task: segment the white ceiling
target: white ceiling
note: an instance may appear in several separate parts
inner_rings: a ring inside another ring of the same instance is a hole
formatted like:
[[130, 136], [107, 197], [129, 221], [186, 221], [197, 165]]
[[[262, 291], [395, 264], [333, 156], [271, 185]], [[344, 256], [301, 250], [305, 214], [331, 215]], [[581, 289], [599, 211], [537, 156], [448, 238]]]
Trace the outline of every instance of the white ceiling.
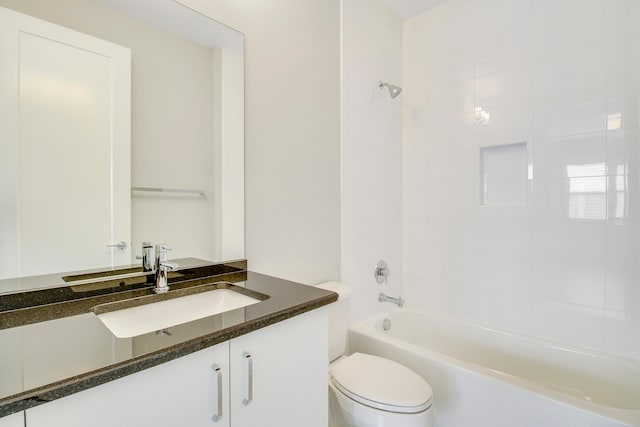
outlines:
[[414, 16], [447, 0], [384, 0], [397, 15], [404, 19]]

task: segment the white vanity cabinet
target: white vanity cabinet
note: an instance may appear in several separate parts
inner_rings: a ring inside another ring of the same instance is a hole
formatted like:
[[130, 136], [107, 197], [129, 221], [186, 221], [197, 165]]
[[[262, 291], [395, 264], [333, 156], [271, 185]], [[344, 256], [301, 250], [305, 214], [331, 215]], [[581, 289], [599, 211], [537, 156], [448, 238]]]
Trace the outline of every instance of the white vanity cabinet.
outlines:
[[[240, 427], [272, 426], [276, 427], [327, 427], [327, 309], [320, 308], [255, 331], [231, 340], [105, 384], [26, 410], [26, 423], [28, 427], [72, 427], [76, 426], [109, 427], [177, 426]], [[221, 400], [222, 418], [216, 422], [213, 417], [218, 414], [218, 383], [220, 379], [222, 392]], [[221, 370], [211, 369], [214, 365]]]
[[5, 417], [0, 418], [0, 427], [24, 427], [24, 412], [20, 412], [18, 413], [12, 414]]

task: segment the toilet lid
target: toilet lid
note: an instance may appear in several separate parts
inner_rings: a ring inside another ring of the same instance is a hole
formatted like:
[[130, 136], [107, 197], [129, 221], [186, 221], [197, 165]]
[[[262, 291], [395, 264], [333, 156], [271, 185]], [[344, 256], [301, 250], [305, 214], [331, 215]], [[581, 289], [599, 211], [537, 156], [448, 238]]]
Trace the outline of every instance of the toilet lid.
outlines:
[[428, 383], [420, 376], [406, 367], [393, 361], [379, 357], [360, 353], [356, 353], [342, 360], [331, 369], [331, 381], [340, 391], [349, 397], [365, 405], [388, 411], [406, 413], [416, 413], [427, 409], [431, 406], [432, 390]]

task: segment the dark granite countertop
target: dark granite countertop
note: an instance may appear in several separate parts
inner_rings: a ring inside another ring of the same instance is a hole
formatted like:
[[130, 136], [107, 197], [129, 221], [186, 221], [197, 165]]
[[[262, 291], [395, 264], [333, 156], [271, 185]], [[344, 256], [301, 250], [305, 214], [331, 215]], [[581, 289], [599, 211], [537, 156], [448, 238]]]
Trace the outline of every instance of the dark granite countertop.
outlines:
[[[0, 418], [113, 380], [211, 346], [325, 305], [337, 300], [337, 294], [320, 289], [244, 270], [247, 261], [231, 263], [203, 265], [170, 279], [171, 290], [167, 294], [155, 295], [145, 282], [144, 276], [130, 282], [108, 278], [73, 289], [73, 280], [64, 286], [50, 289], [48, 293], [40, 289], [33, 294], [23, 293], [0, 295], [0, 414]], [[262, 300], [255, 304], [130, 338], [116, 338], [94, 313], [221, 288], [232, 288], [241, 293]]]

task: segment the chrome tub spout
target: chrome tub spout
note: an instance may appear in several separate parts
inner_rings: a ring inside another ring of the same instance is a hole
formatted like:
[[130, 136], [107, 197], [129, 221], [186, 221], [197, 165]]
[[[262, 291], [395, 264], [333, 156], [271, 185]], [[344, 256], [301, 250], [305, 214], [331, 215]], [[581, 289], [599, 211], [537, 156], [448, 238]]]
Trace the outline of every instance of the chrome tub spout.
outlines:
[[384, 293], [380, 293], [378, 298], [379, 302], [390, 302], [395, 304], [400, 308], [402, 308], [404, 304], [404, 301], [400, 295], [398, 298], [394, 298], [386, 295]]

